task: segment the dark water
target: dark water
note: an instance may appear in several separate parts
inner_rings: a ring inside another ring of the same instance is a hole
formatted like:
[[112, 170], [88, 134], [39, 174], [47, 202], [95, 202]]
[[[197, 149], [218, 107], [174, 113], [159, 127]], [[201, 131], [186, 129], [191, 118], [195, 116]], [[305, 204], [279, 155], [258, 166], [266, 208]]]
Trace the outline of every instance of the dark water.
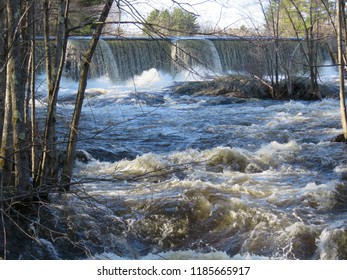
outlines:
[[[329, 99], [316, 102], [247, 100], [218, 97], [177, 96], [162, 88], [173, 81], [153, 69], [136, 78], [137, 86], [135, 91], [131, 84], [115, 85], [107, 79], [91, 80], [84, 108], [79, 148], [85, 152], [90, 162], [76, 162], [74, 194], [53, 198], [53, 207], [58, 215], [64, 215], [65, 226], [81, 248], [88, 251], [87, 257], [95, 258], [162, 259], [244, 258], [313, 259], [347, 259], [347, 216], [346, 145], [329, 141], [340, 132], [339, 101]], [[59, 106], [61, 130], [67, 124], [72, 108], [73, 93], [76, 86], [73, 82], [66, 82], [62, 88]], [[71, 258], [71, 251], [58, 243], [52, 243], [56, 257]]]

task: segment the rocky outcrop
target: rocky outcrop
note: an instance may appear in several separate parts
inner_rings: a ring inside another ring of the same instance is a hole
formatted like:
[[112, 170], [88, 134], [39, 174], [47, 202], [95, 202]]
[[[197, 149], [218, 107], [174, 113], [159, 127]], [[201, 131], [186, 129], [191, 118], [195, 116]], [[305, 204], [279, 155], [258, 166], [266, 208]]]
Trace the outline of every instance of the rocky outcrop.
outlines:
[[175, 94], [186, 95], [193, 95], [198, 96], [202, 95], [215, 96], [220, 96], [240, 98], [274, 99], [279, 100], [317, 100], [323, 98], [338, 98], [338, 86], [331, 84], [319, 84], [319, 95], [312, 95], [310, 88], [310, 80], [307, 78], [299, 77], [292, 80], [290, 85], [284, 80], [280, 82], [275, 92], [274, 89], [268, 81], [249, 76], [237, 75], [230, 76], [222, 77], [207, 81], [200, 81], [177, 83], [171, 89]]

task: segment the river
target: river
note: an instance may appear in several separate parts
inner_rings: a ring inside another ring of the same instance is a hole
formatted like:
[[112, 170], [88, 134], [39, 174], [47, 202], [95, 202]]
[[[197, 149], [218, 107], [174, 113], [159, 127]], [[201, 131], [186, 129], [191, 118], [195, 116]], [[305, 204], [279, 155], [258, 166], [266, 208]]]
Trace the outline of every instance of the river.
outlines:
[[[89, 81], [83, 113], [78, 147], [85, 158], [75, 164], [72, 193], [61, 195], [52, 195], [50, 207], [67, 235], [64, 241], [50, 243], [51, 252], [56, 258], [129, 259], [347, 259], [347, 210], [346, 145], [329, 141], [341, 132], [338, 99], [325, 99], [318, 101], [281, 101], [203, 96], [179, 95], [172, 93], [169, 87], [176, 79], [152, 68], [128, 82], [116, 83], [104, 77]], [[66, 140], [66, 130], [73, 106], [77, 83], [65, 78], [60, 93], [58, 110], [60, 141]]]

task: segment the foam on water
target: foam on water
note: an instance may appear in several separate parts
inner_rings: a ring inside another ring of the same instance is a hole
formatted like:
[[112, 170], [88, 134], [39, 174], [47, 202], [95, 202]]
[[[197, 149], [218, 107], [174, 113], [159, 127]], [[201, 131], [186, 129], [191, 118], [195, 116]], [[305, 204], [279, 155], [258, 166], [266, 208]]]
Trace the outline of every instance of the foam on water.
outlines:
[[[183, 70], [174, 74], [170, 74], [153, 68], [145, 71], [140, 74], [133, 77], [126, 81], [114, 82], [109, 76], [102, 76], [88, 80], [86, 92], [86, 99], [95, 98], [101, 101], [104, 100], [112, 100], [112, 103], [117, 102], [123, 102], [124, 99], [128, 100], [131, 95], [139, 93], [150, 92], [152, 93], [159, 92], [176, 82], [189, 81], [202, 81], [208, 76], [215, 76], [215, 74], [209, 70], [198, 66], [188, 70]], [[70, 78], [62, 77], [60, 85], [59, 96], [58, 95], [59, 104], [64, 103], [69, 103], [73, 104], [78, 90], [78, 83]], [[45, 74], [40, 74], [37, 79], [37, 92], [40, 100], [46, 101], [47, 91], [46, 78]], [[135, 97], [131, 102], [135, 104], [139, 102]], [[42, 106], [42, 102], [37, 102], [38, 107]]]
[[170, 75], [166, 73], [161, 72], [154, 68], [151, 69], [147, 71], [145, 71], [140, 75], [135, 76], [134, 78], [126, 82], [126, 84], [130, 87], [134, 87], [136, 90], [141, 91], [147, 91], [149, 90], [154, 91], [161, 90], [166, 87], [171, 85], [172, 84], [174, 80], [173, 76]]
[[[145, 256], [141, 257], [141, 260], [267, 260], [270, 258], [260, 256], [250, 255], [251, 254], [239, 255], [239, 254], [232, 257], [228, 256], [225, 252], [218, 251], [206, 253], [197, 252], [193, 250], [187, 250], [183, 251], [171, 251], [163, 252], [156, 254], [151, 253]], [[104, 254], [95, 255], [92, 259], [103, 260], [124, 260], [124, 258], [120, 256], [110, 253], [102, 253]]]
[[[188, 77], [192, 79], [201, 79], [206, 73], [201, 68], [199, 75], [191, 76], [191, 72], [181, 72], [174, 77], [153, 68], [123, 83], [115, 83], [106, 77], [89, 80], [80, 135], [81, 143], [79, 148], [84, 150], [87, 163], [76, 162], [74, 179], [81, 182], [67, 200], [56, 206], [58, 215], [68, 216], [68, 227], [77, 231], [82, 243], [99, 259], [256, 259], [268, 258], [303, 259], [313, 258], [334, 259], [346, 257], [346, 227], [344, 214], [345, 200], [336, 194], [338, 185], [343, 191], [345, 182], [342, 175], [346, 173], [345, 160], [345, 146], [328, 141], [339, 132], [340, 120], [337, 100], [328, 99], [317, 102], [252, 100], [240, 103], [216, 103], [212, 97], [176, 96], [162, 89]], [[78, 84], [64, 77], [60, 93], [59, 111], [67, 120], [71, 114], [73, 101], [78, 88]], [[91, 195], [93, 200], [84, 201], [86, 194]], [[334, 211], [340, 211], [338, 216]]]
[[323, 230], [317, 240], [318, 252], [320, 259], [326, 260], [337, 259], [346, 259], [347, 255], [346, 251], [347, 247], [347, 232], [346, 225], [340, 225], [340, 228], [327, 228]]

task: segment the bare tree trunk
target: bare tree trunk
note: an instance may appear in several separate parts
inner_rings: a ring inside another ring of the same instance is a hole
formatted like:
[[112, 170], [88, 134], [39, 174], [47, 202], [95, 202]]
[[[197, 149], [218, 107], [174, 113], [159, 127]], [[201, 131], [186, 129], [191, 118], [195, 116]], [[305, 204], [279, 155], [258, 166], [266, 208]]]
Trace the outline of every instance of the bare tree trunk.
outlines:
[[[3, 32], [1, 35], [1, 59], [1, 63], [0, 82], [0, 103], [1, 107], [0, 112], [1, 113], [0, 120], [1, 124], [0, 125], [1, 129], [0, 134], [1, 141], [0, 146], [0, 170], [2, 178], [2, 183], [6, 185], [10, 184], [11, 178], [12, 164], [12, 160], [10, 160], [10, 156], [12, 153], [12, 149], [9, 147], [12, 147], [11, 116], [11, 104], [10, 85], [7, 86], [7, 79], [6, 75], [7, 69], [7, 54], [6, 50], [7, 40], [5, 32], [7, 29], [7, 24], [1, 21], [1, 29]], [[6, 10], [6, 5], [5, 0], [1, 1], [1, 18], [5, 20]], [[8, 143], [11, 141], [10, 146]]]
[[35, 64], [36, 56], [36, 27], [34, 23], [36, 16], [36, 0], [32, 0], [31, 5], [29, 8], [29, 22], [32, 26], [28, 26], [28, 32], [30, 32], [30, 51], [28, 72], [27, 91], [26, 105], [27, 125], [28, 132], [30, 128], [31, 153], [31, 168], [32, 178], [35, 178], [35, 173], [37, 169], [37, 160], [38, 156], [36, 146], [36, 115], [35, 98], [36, 68]]
[[46, 119], [42, 157], [35, 183], [36, 186], [43, 185], [53, 185], [57, 180], [57, 164], [58, 166], [56, 143], [56, 107], [59, 88], [65, 60], [66, 50], [68, 38], [68, 28], [67, 24], [70, 0], [60, 0], [59, 5], [58, 26], [55, 49], [56, 49], [54, 56], [51, 51], [49, 25], [49, 1], [45, 0], [44, 3], [45, 42], [46, 58], [46, 67], [48, 91], [48, 109]]
[[84, 55], [84, 60], [81, 69], [79, 82], [79, 86], [77, 94], [76, 103], [74, 112], [70, 127], [69, 139], [67, 149], [67, 157], [63, 168], [62, 179], [61, 181], [65, 190], [69, 191], [69, 185], [71, 181], [72, 172], [77, 142], [79, 126], [80, 117], [83, 104], [85, 91], [87, 86], [87, 81], [90, 64], [98, 42], [101, 35], [104, 24], [108, 16], [110, 10], [112, 6], [113, 0], [107, 0], [105, 4], [102, 12], [99, 19], [91, 41], [88, 49]]
[[308, 60], [310, 71], [310, 79], [311, 83], [310, 87], [311, 91], [311, 94], [313, 98], [319, 97], [319, 89], [318, 82], [317, 77], [318, 79], [317, 57], [317, 49], [315, 40], [314, 29], [315, 22], [313, 10], [315, 9], [312, 0], [310, 2], [310, 25], [307, 29], [306, 34], [307, 34], [308, 56]]
[[6, 47], [5, 49], [6, 43], [6, 28], [5, 17], [6, 13], [5, 4], [6, 6], [5, 0], [0, 0], [0, 144], [2, 140], [2, 134], [4, 115], [4, 104], [6, 88], [6, 73], [5, 68], [6, 70]]
[[[6, 87], [6, 94], [4, 100], [4, 116], [3, 120], [2, 139], [0, 149], [0, 170], [2, 174], [3, 182], [5, 185], [9, 185], [11, 180], [12, 162], [10, 158], [12, 154], [12, 149], [11, 116], [12, 109], [11, 106], [11, 96], [10, 83]], [[7, 85], [7, 80], [6, 83]]]
[[[31, 152], [31, 162], [32, 178], [35, 178], [35, 173], [37, 169], [38, 159], [38, 153], [36, 147], [37, 136], [36, 133], [36, 108], [35, 104], [36, 92], [35, 86], [36, 82], [36, 67], [35, 63], [36, 59], [36, 27], [34, 23], [32, 26], [32, 44], [31, 55], [32, 53], [31, 60], [31, 83], [30, 87], [31, 97], [31, 143], [32, 147]], [[32, 16], [34, 20], [36, 17], [36, 0], [33, 0], [33, 7]]]
[[340, 102], [341, 120], [344, 138], [346, 141], [347, 139], [347, 117], [345, 99], [345, 89], [344, 78], [345, 74], [344, 63], [344, 57], [343, 34], [343, 20], [344, 22], [343, 15], [344, 5], [343, 0], [338, 0], [337, 3], [337, 18], [338, 24], [337, 28], [338, 58], [339, 70], [340, 92]]
[[30, 86], [31, 70], [30, 62], [31, 56], [31, 34], [30, 25], [32, 21], [31, 16], [32, 8], [31, 10], [32, 5], [31, 1], [27, 0], [21, 0], [21, 13], [22, 17], [20, 22], [21, 34], [21, 44], [22, 66], [22, 90], [25, 94], [24, 111], [24, 123], [26, 127], [28, 127], [29, 117], [29, 107], [27, 90], [31, 91], [30, 90]]
[[342, 20], [341, 24], [342, 34], [342, 42], [344, 42], [343, 47], [344, 48], [342, 52], [343, 52], [344, 66], [345, 71], [345, 75], [346, 75], [347, 67], [347, 55], [345, 47], [347, 42], [347, 27], [346, 10], [346, 3], [345, 0], [342, 4], [341, 12], [341, 16], [343, 20]]
[[27, 151], [28, 145], [25, 126], [24, 113], [24, 107], [25, 93], [22, 84], [23, 84], [22, 67], [23, 57], [22, 59], [20, 28], [21, 4], [21, 0], [7, 0], [7, 7], [8, 28], [9, 40], [9, 46], [10, 52], [7, 67], [7, 82], [11, 96], [12, 116], [13, 143], [14, 157], [15, 186], [17, 186], [22, 191], [30, 191], [30, 175], [28, 149]]
[[7, 42], [6, 37], [6, 30], [7, 28], [5, 19], [6, 19], [6, 0], [0, 0], [0, 171], [4, 172], [3, 168], [5, 167], [5, 160], [6, 156], [4, 148], [6, 146], [6, 142], [2, 145], [3, 139], [3, 131], [5, 120], [5, 112], [6, 80], [6, 63], [7, 59], [6, 48]]
[[44, 30], [44, 37], [45, 59], [45, 66], [47, 83], [49, 102], [44, 135], [43, 140], [43, 151], [41, 161], [37, 173], [35, 177], [35, 186], [41, 185], [45, 185], [47, 180], [49, 176], [48, 166], [47, 165], [53, 161], [55, 152], [54, 145], [54, 140], [55, 136], [50, 133], [48, 127], [48, 117], [49, 111], [51, 107], [51, 94], [53, 86], [52, 85], [52, 60], [49, 25], [50, 21], [49, 12], [49, 0], [43, 0]]
[[10, 137], [11, 109], [11, 98], [9, 89], [6, 85], [7, 55], [7, 22], [5, 19], [7, 18], [6, 11], [6, 0], [0, 0], [0, 67], [0, 141], [0, 178], [3, 184], [7, 186], [10, 182], [12, 166], [9, 157], [12, 152], [8, 147], [8, 144], [12, 137]]
[[271, 36], [273, 36], [274, 40], [270, 47], [272, 52], [274, 52], [274, 59], [272, 56], [268, 56], [267, 63], [269, 70], [271, 82], [271, 86], [269, 86], [272, 98], [274, 98], [280, 95], [280, 77], [279, 73], [281, 64], [280, 66], [279, 50], [280, 46], [279, 42], [280, 36], [280, 3], [275, 2], [273, 1], [269, 1], [269, 8], [270, 14], [268, 15], [266, 11], [265, 7], [263, 3], [265, 1], [258, 0], [264, 17], [266, 22], [266, 25]]
[[279, 52], [279, 44], [280, 32], [279, 25], [280, 17], [279, 15], [280, 7], [277, 7], [273, 25], [273, 34], [275, 37], [275, 82], [273, 86], [274, 90], [273, 97], [280, 94], [279, 91], [280, 87], [279, 80], [279, 71], [280, 67]]

